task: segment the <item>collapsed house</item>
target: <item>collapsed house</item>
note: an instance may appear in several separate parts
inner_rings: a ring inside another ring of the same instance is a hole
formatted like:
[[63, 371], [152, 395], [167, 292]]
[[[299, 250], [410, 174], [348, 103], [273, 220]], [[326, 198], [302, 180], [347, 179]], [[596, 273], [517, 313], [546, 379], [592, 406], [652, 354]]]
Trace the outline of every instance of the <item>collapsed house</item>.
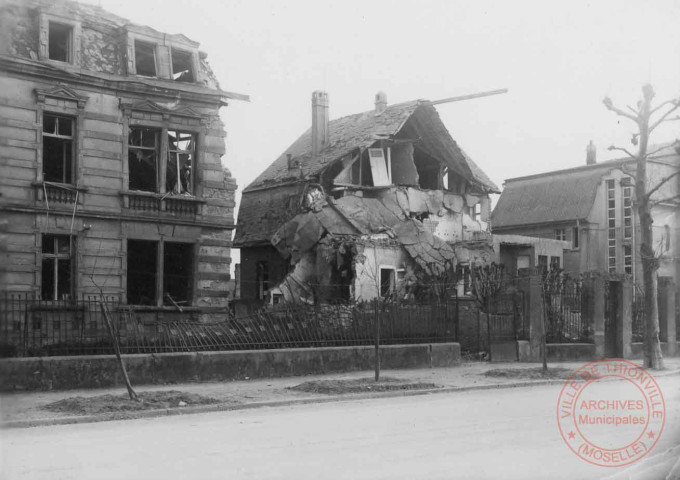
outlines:
[[312, 126], [244, 190], [238, 217], [234, 246], [241, 249], [240, 288], [242, 301], [251, 302], [355, 300], [366, 300], [382, 296], [415, 297], [456, 277], [465, 291], [469, 266], [475, 262], [488, 262], [494, 259], [491, 239], [489, 234], [490, 194], [499, 192], [498, 188], [451, 137], [431, 102], [418, 100], [388, 106], [384, 93], [377, 93], [374, 110], [329, 121], [328, 93], [317, 91], [312, 94]]

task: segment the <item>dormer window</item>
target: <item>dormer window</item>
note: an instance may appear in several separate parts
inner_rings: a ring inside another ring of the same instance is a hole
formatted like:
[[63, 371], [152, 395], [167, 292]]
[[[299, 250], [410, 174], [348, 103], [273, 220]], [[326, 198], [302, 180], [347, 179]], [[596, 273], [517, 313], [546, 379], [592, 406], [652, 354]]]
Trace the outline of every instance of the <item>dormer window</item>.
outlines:
[[79, 66], [80, 50], [81, 22], [77, 16], [67, 16], [60, 12], [55, 12], [50, 9], [40, 11], [39, 18], [39, 26], [40, 32], [38, 58], [42, 61], [52, 61]]
[[153, 77], [157, 77], [156, 64], [156, 45], [149, 43], [138, 41], [134, 41], [135, 51], [135, 58], [136, 74], [144, 76]]
[[191, 83], [195, 81], [193, 69], [193, 57], [191, 52], [184, 51], [172, 48], [172, 77], [175, 81]]
[[48, 51], [49, 59], [64, 62], [72, 63], [73, 53], [73, 26], [51, 21], [49, 22], [48, 37]]

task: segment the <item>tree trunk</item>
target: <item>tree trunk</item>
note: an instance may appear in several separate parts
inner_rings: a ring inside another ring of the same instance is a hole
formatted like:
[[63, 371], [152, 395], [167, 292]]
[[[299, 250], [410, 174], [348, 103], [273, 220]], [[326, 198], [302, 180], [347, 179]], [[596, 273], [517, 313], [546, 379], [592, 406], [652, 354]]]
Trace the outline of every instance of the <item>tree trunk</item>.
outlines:
[[113, 345], [115, 354], [122, 372], [123, 376], [130, 399], [136, 401], [140, 401], [130, 382], [125, 365], [121, 357], [119, 343], [114, 330], [112, 321], [111, 321], [108, 309], [103, 299], [100, 303], [100, 308], [106, 322]]
[[641, 231], [640, 256], [643, 272], [644, 300], [644, 306], [646, 322], [644, 337], [644, 368], [663, 369], [663, 362], [659, 339], [659, 324], [657, 298], [657, 284], [656, 271], [658, 267], [658, 261], [654, 255], [653, 244], [652, 218], [650, 200], [647, 195], [647, 152], [649, 137], [649, 121], [653, 92], [651, 88], [647, 90], [643, 89], [644, 99], [640, 108], [639, 123], [639, 149], [637, 161], [635, 190]]

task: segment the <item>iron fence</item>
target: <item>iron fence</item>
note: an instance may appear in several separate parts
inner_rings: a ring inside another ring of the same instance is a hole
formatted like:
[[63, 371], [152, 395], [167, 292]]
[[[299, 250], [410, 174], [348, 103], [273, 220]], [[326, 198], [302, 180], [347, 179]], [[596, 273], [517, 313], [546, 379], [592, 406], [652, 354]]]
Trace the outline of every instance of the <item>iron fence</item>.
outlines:
[[590, 300], [588, 295], [590, 290], [583, 288], [578, 280], [566, 278], [558, 283], [556, 282], [543, 291], [543, 298], [546, 332], [546, 343], [572, 343], [593, 342], [592, 326], [585, 313]]
[[[382, 344], [451, 342], [457, 338], [457, 312], [455, 302], [404, 305], [396, 303], [374, 302], [326, 305], [286, 304], [238, 318], [225, 313], [217, 322], [200, 322], [186, 315], [169, 320], [149, 320], [114, 298], [105, 298], [106, 303], [122, 353], [158, 353], [332, 346], [373, 345], [377, 333]], [[8, 295], [0, 299], [0, 353], [3, 357], [96, 354], [113, 354], [113, 347], [104, 317], [101, 311], [99, 297], [88, 297], [72, 301], [48, 302], [26, 295]]]

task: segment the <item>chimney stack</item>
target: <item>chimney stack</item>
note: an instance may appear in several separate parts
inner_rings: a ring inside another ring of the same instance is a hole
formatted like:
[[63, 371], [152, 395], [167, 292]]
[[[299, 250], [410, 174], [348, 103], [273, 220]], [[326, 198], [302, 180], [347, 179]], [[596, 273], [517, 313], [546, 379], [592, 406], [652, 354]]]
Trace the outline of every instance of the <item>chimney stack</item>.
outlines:
[[328, 143], [329, 135], [328, 129], [329, 117], [329, 100], [328, 93], [321, 91], [314, 91], [312, 95], [312, 155], [317, 156]]
[[587, 144], [586, 153], [586, 165], [592, 165], [596, 164], [596, 156], [597, 152], [596, 147], [592, 140], [591, 139], [588, 145]]
[[385, 92], [379, 91], [381, 92], [376, 93], [375, 98], [375, 113], [376, 115], [381, 113], [386, 109], [387, 105], [387, 97]]

